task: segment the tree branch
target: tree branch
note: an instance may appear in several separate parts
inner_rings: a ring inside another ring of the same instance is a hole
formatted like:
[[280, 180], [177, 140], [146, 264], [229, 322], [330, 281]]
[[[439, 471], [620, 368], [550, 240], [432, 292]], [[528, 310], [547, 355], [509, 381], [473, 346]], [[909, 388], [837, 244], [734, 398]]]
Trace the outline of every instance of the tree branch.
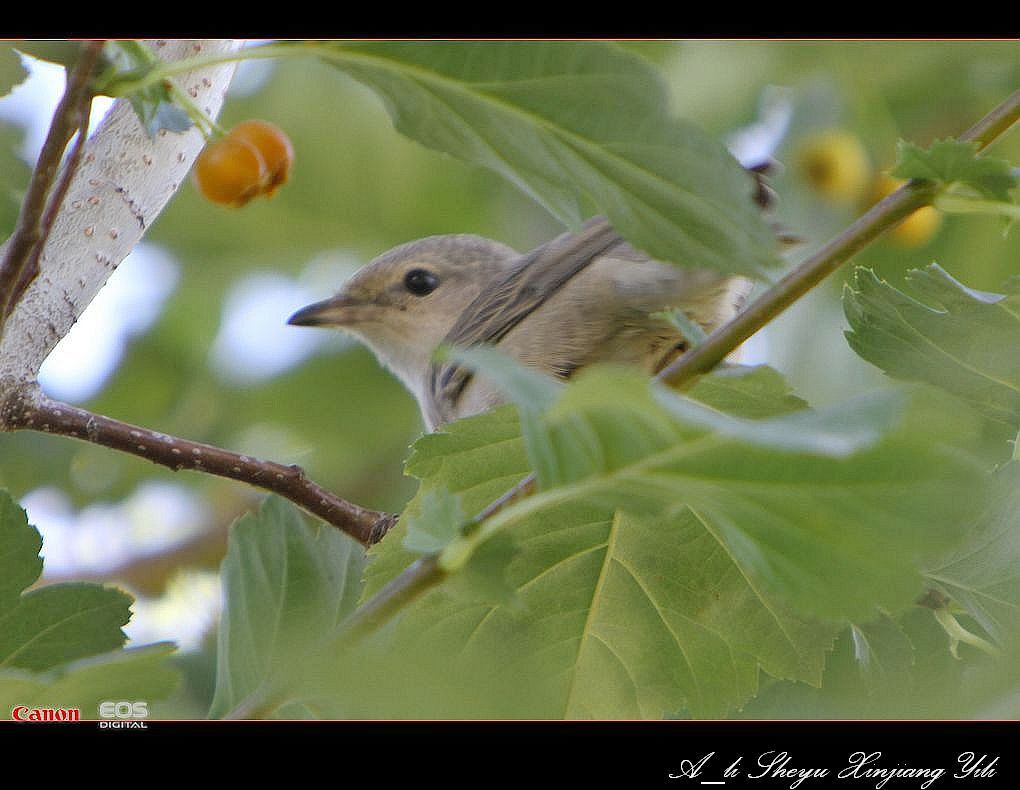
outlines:
[[[68, 71], [66, 88], [56, 110], [23, 201], [17, 224], [0, 263], [0, 336], [7, 317], [26, 287], [39, 274], [39, 258], [57, 211], [65, 195], [72, 176], [77, 167], [86, 134], [92, 98], [91, 78], [103, 45], [100, 40], [84, 43], [78, 62]], [[56, 190], [52, 190], [66, 146], [77, 130], [78, 138]]]
[[332, 493], [308, 478], [300, 467], [258, 459], [210, 445], [175, 437], [92, 413], [86, 410], [49, 399], [34, 385], [23, 387], [0, 404], [0, 424], [11, 430], [34, 430], [82, 440], [140, 457], [175, 471], [190, 470], [237, 480], [284, 497], [367, 546], [377, 542], [396, 521], [396, 515], [363, 508]]

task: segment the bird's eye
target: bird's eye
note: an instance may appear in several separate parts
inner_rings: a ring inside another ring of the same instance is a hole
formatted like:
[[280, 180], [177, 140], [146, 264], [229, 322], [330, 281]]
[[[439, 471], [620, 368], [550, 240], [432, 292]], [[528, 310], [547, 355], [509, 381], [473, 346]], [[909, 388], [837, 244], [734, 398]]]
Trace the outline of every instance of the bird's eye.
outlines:
[[439, 279], [435, 274], [428, 270], [419, 268], [408, 271], [404, 278], [404, 284], [408, 291], [417, 296], [424, 296], [432, 292], [439, 284]]

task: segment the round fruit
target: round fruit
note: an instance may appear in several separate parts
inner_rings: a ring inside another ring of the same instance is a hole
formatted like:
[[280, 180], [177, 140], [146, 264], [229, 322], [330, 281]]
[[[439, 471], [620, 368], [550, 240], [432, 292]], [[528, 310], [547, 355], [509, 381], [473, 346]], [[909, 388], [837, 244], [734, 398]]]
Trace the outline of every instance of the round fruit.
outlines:
[[795, 164], [803, 180], [822, 196], [835, 202], [852, 203], [858, 200], [866, 188], [871, 176], [871, 165], [866, 151], [857, 136], [845, 130], [833, 129], [810, 134], [803, 139], [796, 153]]
[[[928, 242], [934, 235], [942, 220], [942, 214], [932, 206], [925, 206], [911, 213], [894, 228], [890, 232], [890, 237], [896, 242], [906, 247], [918, 247]], [[881, 173], [877, 176], [873, 185], [872, 196], [874, 203], [882, 199], [906, 182], [892, 177], [885, 173]]]
[[286, 182], [294, 160], [294, 149], [288, 136], [277, 126], [267, 121], [254, 119], [241, 122], [230, 130], [228, 137], [249, 143], [259, 152], [266, 166], [267, 171], [262, 193], [269, 196], [282, 184]]
[[228, 136], [207, 144], [197, 159], [193, 176], [196, 186], [204, 197], [214, 203], [236, 207], [241, 207], [264, 190], [267, 179], [267, 167], [258, 150], [247, 142]]

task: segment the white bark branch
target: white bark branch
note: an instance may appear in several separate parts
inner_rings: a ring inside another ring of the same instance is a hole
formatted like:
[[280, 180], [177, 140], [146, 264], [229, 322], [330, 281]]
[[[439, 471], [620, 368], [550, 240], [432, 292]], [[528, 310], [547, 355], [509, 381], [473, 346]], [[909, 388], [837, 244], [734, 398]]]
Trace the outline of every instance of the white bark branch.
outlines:
[[[81, 164], [72, 182], [40, 258], [40, 274], [28, 288], [9, 317], [0, 340], [0, 398], [33, 383], [43, 361], [67, 332], [180, 187], [205, 141], [195, 127], [184, 133], [161, 132], [150, 139], [127, 99], [119, 99], [85, 144]], [[227, 63], [183, 74], [173, 79], [211, 117], [217, 117], [237, 64]], [[171, 40], [148, 42], [164, 61], [234, 51], [241, 42], [226, 40]]]

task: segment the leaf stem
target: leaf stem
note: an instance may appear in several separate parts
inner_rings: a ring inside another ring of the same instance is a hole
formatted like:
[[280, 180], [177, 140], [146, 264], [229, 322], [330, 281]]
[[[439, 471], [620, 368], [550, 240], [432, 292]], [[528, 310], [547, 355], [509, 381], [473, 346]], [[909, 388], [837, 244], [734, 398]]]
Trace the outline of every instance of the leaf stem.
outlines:
[[1001, 657], [1002, 653], [998, 648], [983, 638], [964, 628], [950, 611], [944, 607], [933, 610], [934, 616], [950, 638], [950, 650], [954, 658], [959, 659], [958, 646], [960, 642], [968, 644], [996, 658]]
[[979, 199], [947, 194], [942, 194], [936, 198], [933, 205], [939, 210], [946, 213], [969, 214], [988, 214], [1009, 217], [1013, 219], [1020, 219], [1020, 205], [1001, 201]]
[[183, 108], [207, 141], [212, 135], [226, 136], [227, 132], [218, 122], [208, 116], [199, 108], [188, 94], [174, 81], [166, 79], [165, 84], [174, 101]]
[[302, 47], [297, 47], [292, 44], [267, 44], [253, 47], [245, 47], [230, 53], [201, 56], [169, 62], [160, 62], [140, 77], [121, 81], [114, 78], [101, 85], [101, 92], [108, 96], [120, 97], [141, 91], [171, 76], [217, 65], [247, 60], [301, 56], [306, 57], [309, 53]]

